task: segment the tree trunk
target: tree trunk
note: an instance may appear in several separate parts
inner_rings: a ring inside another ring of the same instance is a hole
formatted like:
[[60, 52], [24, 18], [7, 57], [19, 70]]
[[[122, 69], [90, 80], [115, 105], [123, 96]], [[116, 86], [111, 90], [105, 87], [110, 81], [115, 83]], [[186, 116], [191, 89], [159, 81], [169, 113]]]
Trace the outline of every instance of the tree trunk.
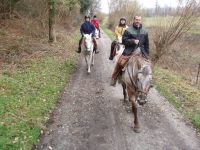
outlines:
[[54, 42], [55, 38], [54, 31], [55, 17], [55, 2], [53, 0], [49, 0], [49, 42]]

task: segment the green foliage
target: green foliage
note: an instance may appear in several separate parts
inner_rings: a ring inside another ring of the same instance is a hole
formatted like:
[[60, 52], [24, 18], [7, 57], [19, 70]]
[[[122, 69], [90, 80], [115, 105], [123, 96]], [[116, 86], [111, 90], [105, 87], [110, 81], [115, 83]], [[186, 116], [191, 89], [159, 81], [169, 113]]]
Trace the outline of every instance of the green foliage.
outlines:
[[57, 0], [57, 3], [64, 5], [66, 7], [67, 7], [68, 10], [71, 11], [76, 7], [79, 2], [79, 0]]
[[88, 10], [92, 3], [91, 0], [79, 0], [81, 8], [80, 9], [81, 14], [83, 14]]

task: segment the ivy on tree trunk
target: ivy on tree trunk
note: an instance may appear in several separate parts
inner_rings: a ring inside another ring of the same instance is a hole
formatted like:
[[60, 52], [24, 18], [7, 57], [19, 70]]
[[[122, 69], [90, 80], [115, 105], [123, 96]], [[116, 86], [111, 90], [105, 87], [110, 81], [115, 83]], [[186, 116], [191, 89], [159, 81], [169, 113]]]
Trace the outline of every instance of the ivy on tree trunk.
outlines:
[[54, 0], [50, 0], [48, 1], [49, 5], [49, 42], [54, 42], [55, 38], [54, 31], [55, 17], [55, 1]]

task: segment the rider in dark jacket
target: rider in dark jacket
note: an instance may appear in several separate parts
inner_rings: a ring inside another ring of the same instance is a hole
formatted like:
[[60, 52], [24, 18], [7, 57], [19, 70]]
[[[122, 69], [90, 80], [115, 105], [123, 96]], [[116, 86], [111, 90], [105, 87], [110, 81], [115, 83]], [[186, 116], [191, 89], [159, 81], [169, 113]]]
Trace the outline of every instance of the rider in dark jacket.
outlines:
[[[124, 33], [124, 34], [122, 38], [122, 42], [125, 46], [125, 50], [124, 50], [122, 55], [127, 56], [131, 55], [131, 53], [135, 50], [137, 46], [140, 47], [141, 50], [144, 56], [147, 57], [149, 56], [149, 40], [147, 31], [142, 27], [142, 23], [140, 26], [136, 26], [134, 23], [133, 26], [128, 28]], [[134, 39], [139, 41], [139, 43], [135, 43]]]
[[111, 83], [110, 84], [111, 86], [115, 86], [116, 84], [117, 79], [119, 74], [124, 67], [126, 63], [127, 63], [129, 59], [123, 59], [128, 57], [123, 57], [125, 56], [130, 56], [134, 50], [138, 47], [140, 47], [143, 57], [146, 57], [144, 58], [149, 59], [149, 40], [147, 31], [144, 29], [141, 23], [141, 16], [135, 16], [134, 19], [133, 26], [131, 26], [127, 29], [125, 31], [122, 37], [122, 44], [126, 45], [125, 46], [125, 49], [122, 54], [122, 55], [119, 59], [115, 67], [114, 71], [112, 75]]
[[76, 52], [80, 53], [81, 51], [81, 47], [83, 40], [83, 34], [92, 34], [93, 41], [94, 45], [94, 49], [95, 53], [97, 53], [100, 51], [97, 51], [97, 45], [95, 37], [95, 28], [93, 24], [91, 24], [90, 19], [90, 17], [89, 16], [85, 16], [85, 22], [81, 25], [80, 29], [81, 35], [82, 35], [80, 40], [79, 43], [78, 51]]

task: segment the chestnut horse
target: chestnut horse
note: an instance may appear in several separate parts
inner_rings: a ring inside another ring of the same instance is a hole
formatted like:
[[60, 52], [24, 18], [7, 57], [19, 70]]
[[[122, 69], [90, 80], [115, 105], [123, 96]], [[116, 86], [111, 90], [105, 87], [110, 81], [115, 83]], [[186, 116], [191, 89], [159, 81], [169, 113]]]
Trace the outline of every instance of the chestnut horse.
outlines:
[[152, 74], [151, 65], [150, 61], [143, 57], [141, 52], [139, 47], [138, 47], [130, 58], [125, 68], [125, 70], [119, 78], [119, 82], [120, 82], [123, 88], [124, 102], [126, 102], [127, 96], [127, 92], [128, 94], [129, 100], [132, 104], [132, 110], [134, 114], [134, 125], [135, 123], [134, 130], [136, 133], [140, 132], [140, 128], [137, 113], [137, 103], [138, 101], [139, 105], [143, 105], [148, 101], [146, 100], [148, 92], [151, 86], [150, 82], [152, 78]]

